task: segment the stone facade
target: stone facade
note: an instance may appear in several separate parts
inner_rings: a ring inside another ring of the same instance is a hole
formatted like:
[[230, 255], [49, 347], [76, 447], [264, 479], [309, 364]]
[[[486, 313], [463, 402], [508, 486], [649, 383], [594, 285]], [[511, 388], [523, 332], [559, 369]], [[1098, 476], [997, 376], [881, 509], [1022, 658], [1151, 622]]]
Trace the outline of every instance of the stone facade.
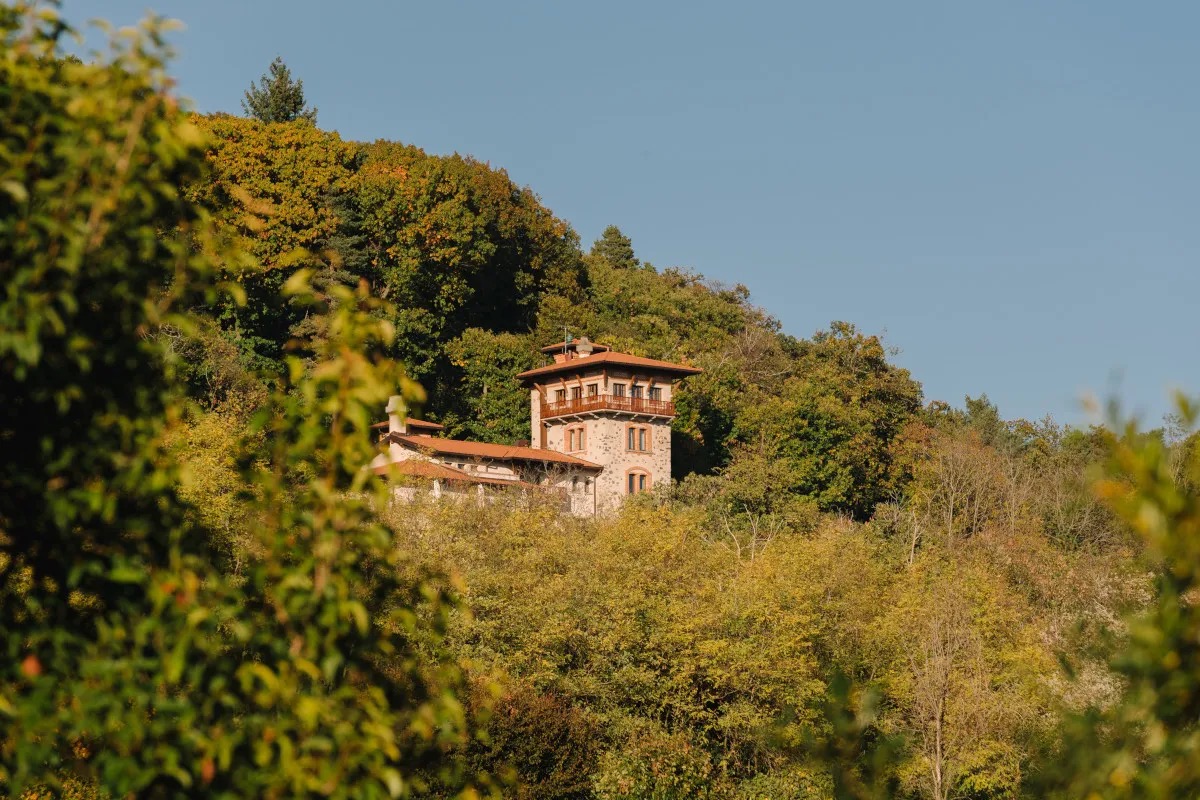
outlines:
[[[546, 448], [576, 456], [604, 468], [595, 480], [596, 510], [602, 514], [616, 509], [629, 492], [628, 474], [635, 473], [634, 489], [638, 492], [669, 484], [671, 477], [671, 435], [669, 419], [653, 419], [613, 413], [599, 413], [593, 417], [580, 420], [559, 418], [547, 420], [543, 427]], [[568, 449], [567, 434], [569, 430], [583, 432], [584, 449]], [[645, 485], [637, 480], [636, 475], [646, 475]], [[631, 447], [630, 429], [633, 433]], [[644, 442], [644, 449], [638, 449]]]

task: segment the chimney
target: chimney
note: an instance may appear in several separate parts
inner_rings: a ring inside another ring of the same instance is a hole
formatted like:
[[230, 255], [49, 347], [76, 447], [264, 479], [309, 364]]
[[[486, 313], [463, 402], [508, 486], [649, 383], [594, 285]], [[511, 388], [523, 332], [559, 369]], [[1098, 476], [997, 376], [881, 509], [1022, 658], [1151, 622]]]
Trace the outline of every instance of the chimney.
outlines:
[[406, 426], [402, 421], [401, 415], [406, 409], [402, 396], [398, 395], [390, 396], [386, 409], [388, 416], [388, 433], [406, 434]]
[[590, 356], [593, 351], [593, 346], [587, 336], [581, 336], [576, 345], [575, 349], [577, 357], [582, 358]]

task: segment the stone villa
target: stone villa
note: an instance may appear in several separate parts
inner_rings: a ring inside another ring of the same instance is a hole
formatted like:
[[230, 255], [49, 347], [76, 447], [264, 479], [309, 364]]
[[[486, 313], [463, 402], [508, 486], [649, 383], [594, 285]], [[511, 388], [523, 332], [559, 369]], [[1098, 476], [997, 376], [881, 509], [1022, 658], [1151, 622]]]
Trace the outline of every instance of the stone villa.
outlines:
[[573, 514], [584, 516], [602, 514], [617, 508], [625, 496], [645, 492], [671, 479], [671, 420], [674, 416], [673, 390], [676, 381], [702, 371], [688, 366], [619, 353], [583, 337], [576, 341], [568, 340], [541, 349], [552, 362], [516, 376], [530, 390], [531, 434], [529, 446], [509, 446], [449, 439], [437, 435], [443, 426], [411, 418], [402, 419], [399, 397], [391, 399], [388, 422], [379, 424], [388, 449], [371, 463], [374, 470], [395, 480], [397, 498], [412, 498], [419, 491], [483, 500], [500, 488], [550, 492]]

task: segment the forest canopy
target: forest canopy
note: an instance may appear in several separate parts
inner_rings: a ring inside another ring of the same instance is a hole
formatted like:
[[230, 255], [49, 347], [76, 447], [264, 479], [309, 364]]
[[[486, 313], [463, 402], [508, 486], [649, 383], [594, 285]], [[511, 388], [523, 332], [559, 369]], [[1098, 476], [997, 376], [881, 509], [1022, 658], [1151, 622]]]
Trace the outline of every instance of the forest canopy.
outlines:
[[[0, 415], [0, 790], [13, 797], [208, 797], [831, 798], [1185, 797], [1200, 794], [1200, 446], [1190, 402], [1161, 430], [1006, 419], [986, 396], [966, 397], [961, 408], [929, 401], [883, 339], [842, 320], [801, 339], [751, 302], [750, 290], [641, 260], [631, 239], [611, 225], [586, 252], [572, 227], [501, 170], [462, 155], [435, 156], [402, 141], [350, 142], [320, 128], [283, 62], [272, 69], [282, 112], [270, 111], [271, 80], [252, 89], [247, 118], [187, 113], [171, 93], [161, 21], [151, 20], [90, 64], [65, 55], [66, 27], [51, 6], [0, 6], [0, 353], [5, 389]], [[529, 434], [529, 400], [515, 381], [565, 329], [626, 352], [702, 366], [680, 389], [673, 426], [674, 482], [629, 501], [615, 517], [581, 520], [527, 497], [482, 506], [442, 503], [389, 504], [389, 486], [364, 467], [379, 450], [372, 428], [392, 395], [457, 436], [510, 444]]]

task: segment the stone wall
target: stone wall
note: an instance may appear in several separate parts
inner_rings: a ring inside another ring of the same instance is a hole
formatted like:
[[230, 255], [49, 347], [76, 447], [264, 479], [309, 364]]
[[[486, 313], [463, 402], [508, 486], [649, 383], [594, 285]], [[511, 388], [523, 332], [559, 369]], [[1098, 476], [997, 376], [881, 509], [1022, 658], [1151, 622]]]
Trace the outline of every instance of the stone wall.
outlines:
[[[670, 426], [665, 420], [632, 422], [627, 418], [605, 416], [586, 420], [586, 449], [570, 454], [604, 467], [603, 471], [596, 479], [595, 495], [597, 513], [610, 512], [618, 508], [628, 492], [628, 474], [630, 470], [642, 470], [649, 476], [650, 489], [670, 482], [671, 450]], [[648, 428], [650, 435], [650, 451], [628, 450], [627, 431], [631, 423]], [[555, 420], [546, 431], [547, 448], [564, 453], [567, 423]]]

